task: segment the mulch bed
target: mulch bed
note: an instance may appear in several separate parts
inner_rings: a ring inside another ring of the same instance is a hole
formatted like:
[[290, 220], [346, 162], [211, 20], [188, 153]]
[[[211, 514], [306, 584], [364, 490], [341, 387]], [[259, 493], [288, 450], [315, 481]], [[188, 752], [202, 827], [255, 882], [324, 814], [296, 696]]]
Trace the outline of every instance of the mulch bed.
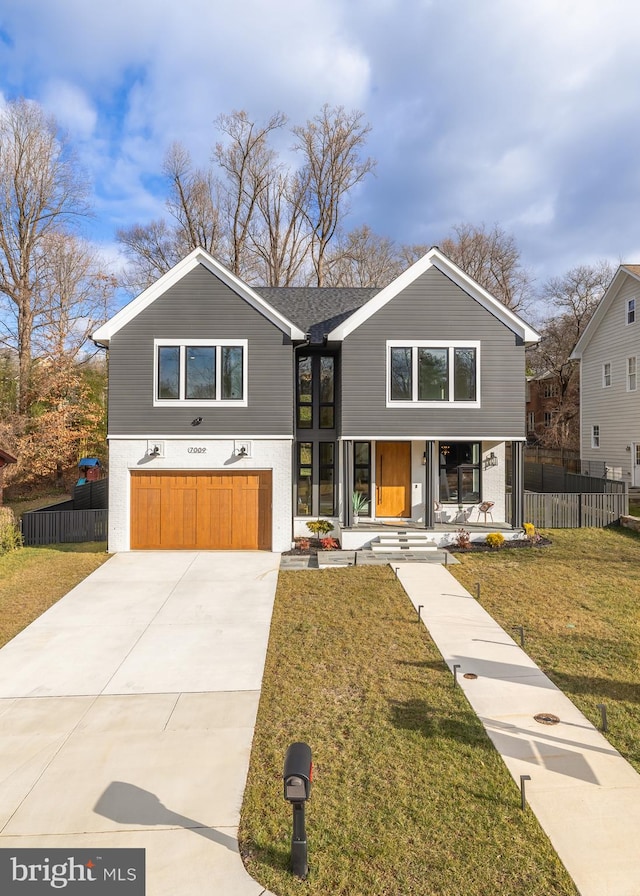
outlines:
[[[533, 543], [527, 539], [511, 540], [506, 540], [503, 544], [498, 547], [492, 547], [484, 542], [473, 542], [467, 547], [461, 547], [455, 544], [443, 545], [441, 549], [453, 553], [495, 552], [519, 548], [539, 548], [548, 546], [552, 544], [551, 540], [541, 536]], [[282, 552], [282, 556], [316, 556], [318, 552], [326, 550], [320, 543], [315, 543], [312, 539], [308, 548], [301, 548], [297, 547], [288, 551]]]

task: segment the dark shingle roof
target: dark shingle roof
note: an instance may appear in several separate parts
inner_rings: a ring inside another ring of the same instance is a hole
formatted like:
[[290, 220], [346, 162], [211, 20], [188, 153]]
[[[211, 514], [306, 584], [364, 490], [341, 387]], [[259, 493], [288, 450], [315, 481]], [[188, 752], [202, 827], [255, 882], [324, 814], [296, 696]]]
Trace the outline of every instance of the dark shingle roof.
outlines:
[[309, 335], [312, 343], [321, 343], [325, 334], [331, 331], [379, 292], [379, 288], [289, 287], [254, 287], [255, 292], [293, 323]]

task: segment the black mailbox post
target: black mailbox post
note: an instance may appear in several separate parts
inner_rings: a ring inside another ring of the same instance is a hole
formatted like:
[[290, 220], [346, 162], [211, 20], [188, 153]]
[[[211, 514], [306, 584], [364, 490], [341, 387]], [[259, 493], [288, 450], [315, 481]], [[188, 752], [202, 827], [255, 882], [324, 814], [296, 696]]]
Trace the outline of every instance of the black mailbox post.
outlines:
[[297, 742], [290, 745], [285, 756], [283, 776], [284, 784], [284, 798], [292, 804], [293, 816], [293, 830], [291, 848], [291, 871], [304, 880], [308, 874], [308, 857], [305, 823], [305, 803], [309, 799], [312, 779], [312, 753], [308, 744], [301, 742]]

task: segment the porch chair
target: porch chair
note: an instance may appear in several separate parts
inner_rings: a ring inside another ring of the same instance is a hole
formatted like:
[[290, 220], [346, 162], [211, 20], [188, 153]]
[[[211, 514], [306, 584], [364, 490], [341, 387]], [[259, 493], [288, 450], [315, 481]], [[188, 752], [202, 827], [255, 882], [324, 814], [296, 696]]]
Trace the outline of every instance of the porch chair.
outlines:
[[493, 523], [493, 517], [491, 512], [495, 502], [490, 501], [486, 501], [479, 504], [478, 509], [478, 522], [482, 513], [484, 516], [484, 524], [487, 525], [487, 516], [490, 516]]
[[442, 503], [438, 501], [433, 501], [434, 513], [434, 518], [436, 523], [443, 523], [444, 521], [445, 511]]

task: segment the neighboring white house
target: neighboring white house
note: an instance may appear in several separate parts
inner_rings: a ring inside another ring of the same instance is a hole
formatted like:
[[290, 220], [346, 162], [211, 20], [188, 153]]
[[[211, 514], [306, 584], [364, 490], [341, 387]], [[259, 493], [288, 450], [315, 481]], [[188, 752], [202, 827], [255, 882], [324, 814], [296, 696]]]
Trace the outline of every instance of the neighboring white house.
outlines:
[[639, 382], [640, 336], [640, 265], [621, 265], [601, 301], [593, 317], [576, 345], [571, 357], [580, 361], [581, 453], [583, 468], [588, 466], [590, 471], [604, 470], [608, 476], [626, 481], [633, 486], [640, 486], [640, 386]]

